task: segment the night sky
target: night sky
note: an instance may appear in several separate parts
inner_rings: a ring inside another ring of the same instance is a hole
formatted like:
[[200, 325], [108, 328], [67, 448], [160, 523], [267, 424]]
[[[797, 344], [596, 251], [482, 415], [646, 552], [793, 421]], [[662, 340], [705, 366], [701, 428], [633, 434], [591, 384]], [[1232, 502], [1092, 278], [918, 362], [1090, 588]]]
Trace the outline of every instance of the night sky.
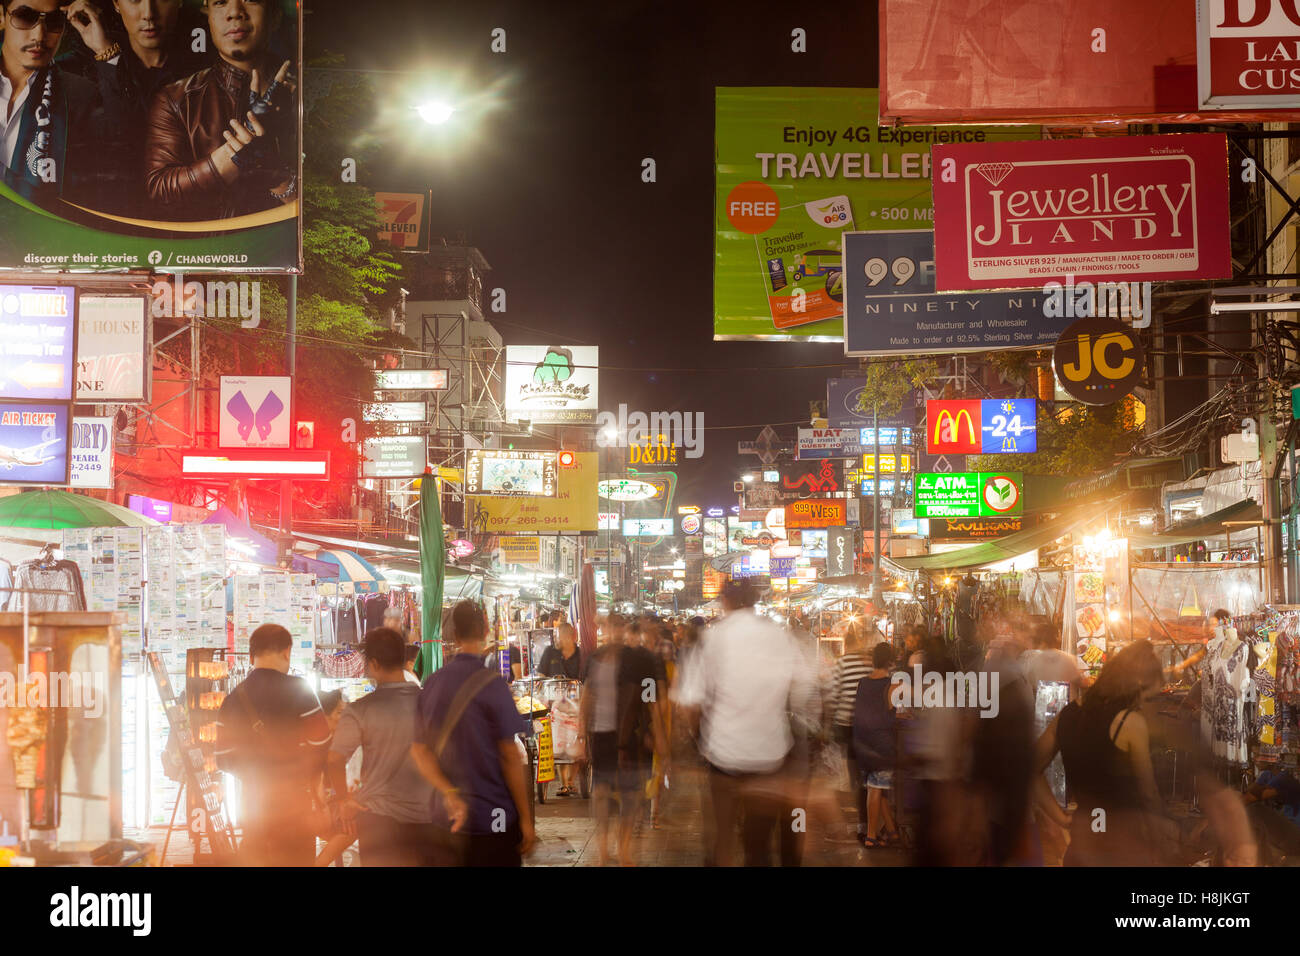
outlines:
[[[807, 423], [810, 401], [825, 398], [824, 380], [844, 364], [841, 345], [712, 341], [714, 87], [719, 86], [875, 86], [877, 71], [875, 3], [812, 5], [748, 3], [445, 3], [426, 0], [307, 0], [307, 60], [326, 51], [343, 54], [350, 68], [413, 72], [382, 77], [386, 92], [369, 135], [382, 138], [386, 167], [361, 178], [375, 189], [433, 189], [433, 235], [466, 236], [494, 267], [487, 285], [507, 291], [508, 312], [488, 316], [509, 344], [592, 344], [601, 346], [601, 408], [705, 412], [704, 458], [680, 466], [678, 503], [733, 504], [731, 482], [757, 459], [736, 454], [736, 441], [754, 439], [762, 423]], [[462, 111], [448, 127], [418, 129], [411, 106], [428, 89], [452, 87]], [[791, 29], [807, 30], [808, 53], [791, 52]], [[641, 182], [642, 159], [656, 159], [657, 183]], [[491, 53], [491, 31], [505, 29], [507, 53]]]

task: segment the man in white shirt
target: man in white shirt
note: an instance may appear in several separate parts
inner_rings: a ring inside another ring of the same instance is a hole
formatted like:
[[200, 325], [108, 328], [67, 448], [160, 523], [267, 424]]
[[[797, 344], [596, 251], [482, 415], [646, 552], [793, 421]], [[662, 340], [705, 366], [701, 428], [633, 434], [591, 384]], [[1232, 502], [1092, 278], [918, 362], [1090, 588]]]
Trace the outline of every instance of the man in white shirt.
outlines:
[[676, 702], [700, 723], [700, 752], [709, 765], [712, 802], [712, 864], [722, 866], [733, 864], [736, 816], [743, 811], [744, 826], [743, 841], [746, 865], [769, 865], [772, 829], [780, 829], [782, 865], [797, 864], [799, 846], [790, 826], [790, 781], [784, 772], [797, 742], [791, 729], [791, 713], [809, 717], [818, 706], [815, 676], [810, 662], [788, 629], [754, 612], [755, 595], [747, 581], [729, 583], [720, 595], [727, 615], [707, 631], [674, 693]]

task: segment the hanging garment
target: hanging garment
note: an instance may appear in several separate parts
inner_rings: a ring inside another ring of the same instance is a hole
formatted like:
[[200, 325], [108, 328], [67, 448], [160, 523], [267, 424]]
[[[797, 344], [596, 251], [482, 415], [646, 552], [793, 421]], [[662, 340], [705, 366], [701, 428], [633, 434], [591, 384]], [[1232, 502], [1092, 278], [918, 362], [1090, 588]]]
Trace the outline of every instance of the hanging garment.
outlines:
[[1248, 758], [1246, 725], [1243, 712], [1247, 688], [1251, 686], [1248, 660], [1250, 645], [1242, 640], [1230, 641], [1228, 634], [1216, 628], [1217, 635], [1207, 643], [1201, 718], [1203, 738], [1215, 756], [1237, 765], [1244, 765]]
[[1294, 615], [1288, 615], [1277, 638], [1278, 669], [1277, 684], [1277, 691], [1280, 698], [1289, 703], [1300, 703], [1300, 646], [1296, 634], [1296, 620]]
[[[17, 611], [25, 608], [29, 611], [85, 611], [86, 605], [80, 570], [73, 561], [60, 561], [49, 564], [32, 561], [20, 564], [13, 576], [13, 585], [15, 592], [9, 604], [9, 610]], [[23, 589], [30, 589], [30, 593], [23, 593]]]
[[1278, 702], [1276, 696], [1276, 685], [1277, 645], [1265, 639], [1254, 644], [1256, 659], [1254, 679], [1257, 702], [1256, 733], [1260, 755], [1275, 756], [1281, 752], [1281, 740], [1278, 728]]
[[366, 600], [364, 614], [365, 630], [368, 631], [385, 626], [384, 618], [389, 606], [389, 600], [382, 595], [373, 595]]
[[354, 602], [349, 598], [341, 603], [337, 633], [338, 643], [343, 644], [357, 644], [357, 620]]
[[318, 613], [318, 643], [325, 645], [333, 645], [338, 643], [333, 610], [327, 608]]

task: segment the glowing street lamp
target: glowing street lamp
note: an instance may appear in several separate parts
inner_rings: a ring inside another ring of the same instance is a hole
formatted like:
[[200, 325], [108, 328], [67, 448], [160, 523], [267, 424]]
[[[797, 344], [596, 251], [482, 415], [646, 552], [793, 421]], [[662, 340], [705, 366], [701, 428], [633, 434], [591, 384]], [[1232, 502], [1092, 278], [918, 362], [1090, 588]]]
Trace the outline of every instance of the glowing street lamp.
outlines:
[[441, 101], [433, 101], [420, 104], [414, 108], [423, 121], [431, 125], [442, 125], [449, 121], [456, 111], [455, 107]]

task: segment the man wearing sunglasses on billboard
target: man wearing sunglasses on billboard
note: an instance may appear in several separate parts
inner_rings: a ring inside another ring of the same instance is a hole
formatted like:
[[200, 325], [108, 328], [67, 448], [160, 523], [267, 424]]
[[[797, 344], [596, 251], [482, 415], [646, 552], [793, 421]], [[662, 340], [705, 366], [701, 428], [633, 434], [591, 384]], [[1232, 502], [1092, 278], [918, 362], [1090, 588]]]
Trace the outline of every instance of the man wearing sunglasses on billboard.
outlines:
[[272, 56], [270, 42], [284, 15], [279, 0], [205, 0], [210, 36], [220, 58], [214, 66], [163, 88], [151, 105], [146, 144], [146, 180], [150, 199], [161, 206], [167, 218], [190, 220], [226, 219], [274, 208], [297, 198], [296, 102], [289, 61]]
[[192, 52], [189, 40], [193, 18], [182, 19], [182, 0], [111, 0], [113, 11], [108, 8], [109, 0], [74, 0], [65, 11], [82, 44], [59, 58], [58, 65], [97, 84], [106, 115], [112, 118], [115, 133], [99, 163], [112, 188], [101, 190], [99, 210], [139, 217], [147, 214], [144, 168], [145, 132], [149, 106], [157, 92], [165, 85], [188, 76], [204, 65], [204, 59]]
[[5, 109], [0, 115], [0, 159], [7, 184], [29, 198], [72, 194], [89, 187], [86, 174], [92, 172], [96, 145], [104, 140], [104, 118], [94, 86], [54, 65], [54, 54], [68, 25], [65, 0], [0, 0], [0, 29], [4, 29], [0, 47], [0, 93]]

